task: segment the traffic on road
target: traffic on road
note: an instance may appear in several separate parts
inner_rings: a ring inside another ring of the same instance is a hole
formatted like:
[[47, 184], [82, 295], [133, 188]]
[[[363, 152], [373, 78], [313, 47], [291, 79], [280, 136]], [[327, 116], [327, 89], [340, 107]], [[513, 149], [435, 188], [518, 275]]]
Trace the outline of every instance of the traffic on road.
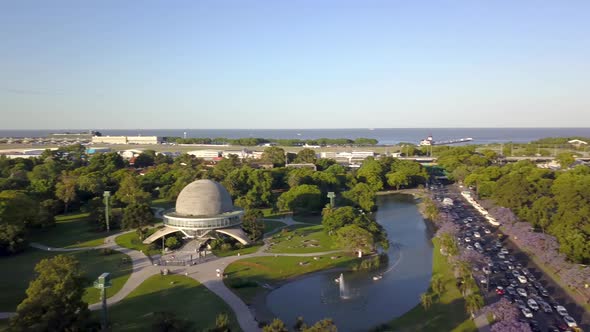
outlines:
[[512, 303], [521, 313], [521, 320], [529, 325], [532, 331], [580, 331], [588, 326], [582, 324], [583, 308], [573, 303], [562, 289], [546, 276], [532, 263], [527, 255], [521, 252], [495, 227], [487, 222], [480, 213], [469, 205], [460, 194], [461, 189], [457, 186], [445, 186], [439, 183], [434, 183], [429, 186], [434, 198], [439, 202], [452, 200], [452, 204], [439, 204], [443, 210], [451, 216], [454, 223], [460, 228], [455, 240], [457, 244], [465, 250], [472, 250], [481, 254], [486, 260], [472, 266], [474, 275], [484, 275], [475, 279], [485, 298], [486, 304], [494, 303], [503, 297]]

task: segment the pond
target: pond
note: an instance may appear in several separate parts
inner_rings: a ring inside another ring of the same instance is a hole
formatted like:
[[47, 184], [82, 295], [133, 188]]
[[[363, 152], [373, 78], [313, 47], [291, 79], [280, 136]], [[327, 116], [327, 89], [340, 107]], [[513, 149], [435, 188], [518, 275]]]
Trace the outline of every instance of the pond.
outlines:
[[[268, 309], [287, 324], [292, 327], [298, 316], [303, 316], [306, 322], [310, 323], [326, 318], [332, 318], [338, 327], [338, 331], [349, 332], [364, 331], [404, 314], [420, 302], [420, 294], [427, 290], [432, 270], [432, 247], [423, 218], [418, 211], [415, 199], [409, 195], [387, 195], [378, 197], [378, 211], [375, 219], [387, 230], [389, 239], [392, 244], [388, 250], [389, 264], [377, 271], [345, 272], [343, 276], [347, 296], [343, 296], [339, 281], [340, 273], [329, 272], [318, 274], [291, 282], [271, 292], [266, 299]], [[378, 280], [373, 279], [377, 276], [383, 276]]]

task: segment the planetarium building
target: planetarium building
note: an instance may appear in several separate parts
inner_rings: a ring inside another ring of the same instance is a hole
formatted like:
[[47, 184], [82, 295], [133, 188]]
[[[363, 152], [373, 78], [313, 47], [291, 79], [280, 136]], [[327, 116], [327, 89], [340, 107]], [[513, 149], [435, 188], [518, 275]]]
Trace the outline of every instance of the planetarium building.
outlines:
[[177, 199], [175, 208], [164, 213], [164, 223], [165, 227], [159, 230], [144, 240], [144, 244], [149, 244], [162, 237], [177, 232], [182, 232], [186, 237], [204, 241], [217, 237], [219, 233], [231, 236], [243, 244], [250, 244], [249, 239], [241, 227], [244, 211], [239, 208], [234, 207], [231, 197], [227, 190], [220, 183], [210, 180], [197, 180], [186, 186], [180, 193]]

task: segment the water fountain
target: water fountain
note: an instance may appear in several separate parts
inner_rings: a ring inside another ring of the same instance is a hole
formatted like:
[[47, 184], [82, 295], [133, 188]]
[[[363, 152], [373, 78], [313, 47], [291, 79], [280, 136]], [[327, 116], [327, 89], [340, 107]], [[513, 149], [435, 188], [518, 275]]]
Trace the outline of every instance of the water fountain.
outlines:
[[346, 287], [343, 274], [341, 272], [339, 279], [339, 290], [340, 298], [343, 299], [348, 299], [350, 296], [348, 288]]

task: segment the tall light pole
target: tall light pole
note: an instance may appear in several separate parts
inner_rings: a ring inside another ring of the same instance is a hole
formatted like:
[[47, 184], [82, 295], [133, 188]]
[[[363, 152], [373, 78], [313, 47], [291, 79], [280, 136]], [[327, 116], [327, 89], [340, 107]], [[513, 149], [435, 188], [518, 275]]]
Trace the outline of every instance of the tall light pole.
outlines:
[[100, 290], [101, 294], [102, 310], [102, 321], [101, 323], [102, 331], [107, 331], [108, 324], [107, 307], [107, 302], [106, 289], [112, 286], [111, 280], [110, 278], [110, 274], [105, 272], [106, 273], [102, 273], [94, 283], [94, 287]]
[[110, 215], [110, 191], [104, 191], [103, 195], [104, 199], [105, 209], [105, 213], [106, 229], [108, 233], [110, 230], [110, 225], [109, 221]]
[[333, 208], [335, 207], [334, 199], [335, 197], [335, 193], [333, 192], [328, 192], [327, 196], [330, 200], [330, 207]]

